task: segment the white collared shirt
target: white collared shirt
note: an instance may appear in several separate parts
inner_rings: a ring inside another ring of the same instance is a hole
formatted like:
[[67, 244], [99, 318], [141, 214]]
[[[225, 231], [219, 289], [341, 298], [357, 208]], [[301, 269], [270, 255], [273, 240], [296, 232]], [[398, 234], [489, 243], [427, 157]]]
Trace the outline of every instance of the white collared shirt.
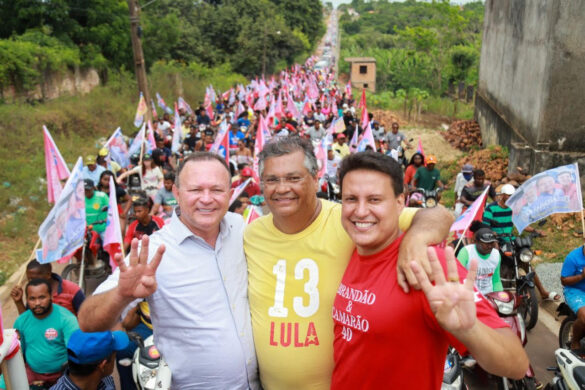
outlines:
[[[160, 244], [165, 244], [166, 250], [156, 274], [158, 290], [148, 298], [154, 332], [155, 343], [171, 369], [173, 380], [172, 388], [184, 390], [193, 389], [259, 389], [257, 364], [251, 326], [247, 289], [247, 267], [243, 247], [243, 232], [245, 225], [242, 216], [228, 212], [221, 222], [215, 249], [190, 231], [174, 213], [170, 223], [150, 236], [149, 261]], [[95, 294], [104, 292], [116, 286], [119, 276], [119, 268], [107, 280], [98, 287]]]

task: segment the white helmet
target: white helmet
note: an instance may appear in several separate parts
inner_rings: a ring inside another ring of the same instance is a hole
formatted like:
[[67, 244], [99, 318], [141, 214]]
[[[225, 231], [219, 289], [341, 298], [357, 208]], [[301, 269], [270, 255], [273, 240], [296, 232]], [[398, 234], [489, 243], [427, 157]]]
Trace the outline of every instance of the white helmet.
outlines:
[[515, 188], [513, 185], [509, 184], [506, 184], [501, 187], [500, 192], [502, 194], [510, 195], [514, 194], [515, 190]]

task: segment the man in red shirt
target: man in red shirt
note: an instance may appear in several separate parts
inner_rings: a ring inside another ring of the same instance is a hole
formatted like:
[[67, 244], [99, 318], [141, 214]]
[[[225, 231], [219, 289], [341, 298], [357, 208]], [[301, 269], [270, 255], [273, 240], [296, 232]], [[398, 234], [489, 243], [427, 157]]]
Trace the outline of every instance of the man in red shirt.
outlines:
[[148, 205], [148, 200], [144, 198], [138, 198], [133, 203], [134, 212], [137, 219], [129, 225], [124, 240], [125, 251], [127, 253], [133, 238], [141, 239], [143, 235], [150, 235], [154, 232], [157, 231], [163, 227], [165, 223], [159, 216], [150, 216], [150, 209]]
[[[342, 224], [356, 246], [338, 289], [332, 312], [334, 323], [334, 367], [331, 389], [378, 389], [382, 388], [411, 389], [440, 389], [448, 344], [462, 350], [467, 349], [484, 369], [499, 376], [521, 379], [528, 368], [528, 359], [518, 338], [497, 315], [486, 300], [473, 287], [477, 264], [472, 266], [467, 277], [465, 269], [456, 262], [451, 247], [444, 252], [436, 247], [429, 250], [435, 285], [431, 284], [420, 267], [411, 266], [423, 290], [406, 293], [397, 285], [396, 264], [402, 235], [398, 226], [398, 217], [404, 205], [402, 169], [391, 157], [371, 152], [363, 152], [348, 156], [342, 163], [340, 169], [340, 183], [342, 187]], [[445, 269], [449, 281], [445, 281]]]
[[[239, 179], [232, 183], [232, 188], [235, 188], [246, 181], [253, 176], [252, 169], [246, 165], [240, 172], [240, 179]], [[257, 183], [252, 179], [249, 184], [245, 187], [244, 191], [251, 197], [255, 195], [261, 195], [261, 190]]]

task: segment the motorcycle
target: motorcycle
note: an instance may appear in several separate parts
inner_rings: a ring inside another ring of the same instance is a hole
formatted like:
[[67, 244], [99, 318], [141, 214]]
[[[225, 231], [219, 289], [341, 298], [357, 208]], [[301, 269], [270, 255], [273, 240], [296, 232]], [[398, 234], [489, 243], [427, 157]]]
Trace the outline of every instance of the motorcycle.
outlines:
[[[169, 390], [171, 387], [171, 372], [169, 366], [161, 356], [154, 343], [152, 335], [144, 340], [138, 333], [132, 332], [128, 332], [129, 338], [135, 342], [138, 346], [134, 354], [132, 362], [132, 374], [135, 382], [139, 390]], [[130, 362], [119, 362], [124, 365]]]
[[438, 203], [440, 194], [442, 190], [441, 188], [435, 188], [434, 190], [428, 191], [423, 188], [417, 188], [412, 190], [409, 196], [408, 203], [408, 207], [427, 208], [435, 207]]
[[520, 306], [518, 310], [526, 323], [526, 329], [529, 330], [535, 326], [538, 320], [538, 301], [535, 290], [535, 285], [534, 280], [535, 274], [530, 263], [533, 259], [535, 253], [531, 250], [532, 242], [532, 238], [538, 235], [532, 232], [529, 236], [525, 236], [515, 237], [509, 234], [502, 234], [498, 235], [501, 257], [501, 279], [505, 291], [515, 291], [516, 295], [522, 298]]
[[[519, 311], [523, 297], [510, 291], [501, 291], [487, 294], [486, 298], [499, 315], [510, 327], [517, 335], [521, 341], [524, 347], [527, 342], [526, 328], [523, 317]], [[534, 372], [530, 364], [525, 376], [520, 380], [514, 380], [503, 377], [498, 378], [498, 389], [503, 390], [513, 389], [516, 390], [529, 390], [536, 389], [536, 381]]]
[[[62, 278], [73, 282], [79, 285], [86, 295], [90, 295], [95, 287], [109, 276], [112, 271], [109, 262], [109, 254], [103, 249], [101, 239], [98, 233], [93, 229], [94, 225], [105, 224], [106, 220], [102, 220], [86, 227], [85, 237], [83, 246], [74, 254], [75, 262], [71, 261], [64, 269], [61, 274]], [[88, 284], [88, 280], [97, 280], [97, 283]]]
[[444, 367], [444, 371], [443, 380], [441, 386], [441, 390], [466, 390], [469, 388], [464, 384], [463, 377], [462, 366], [461, 362], [461, 358], [459, 354], [453, 347], [449, 347]]
[[[559, 347], [569, 349], [571, 344], [572, 336], [572, 329], [575, 322], [577, 318], [576, 313], [573, 312], [566, 302], [562, 302], [557, 308], [557, 319], [561, 316], [565, 317], [561, 323], [558, 336], [559, 340]], [[583, 340], [580, 341], [583, 343]]]
[[340, 202], [341, 195], [340, 190], [340, 186], [336, 183], [336, 179], [334, 177], [330, 177], [326, 174], [320, 179], [320, 183], [319, 181], [321, 191], [320, 192], [324, 198], [336, 202]]
[[550, 383], [545, 388], [549, 390], [562, 390], [585, 389], [585, 362], [582, 357], [578, 355], [574, 352], [564, 348], [560, 348], [555, 351], [555, 356], [557, 363], [557, 367], [547, 369], [550, 371], [554, 371], [555, 375]]

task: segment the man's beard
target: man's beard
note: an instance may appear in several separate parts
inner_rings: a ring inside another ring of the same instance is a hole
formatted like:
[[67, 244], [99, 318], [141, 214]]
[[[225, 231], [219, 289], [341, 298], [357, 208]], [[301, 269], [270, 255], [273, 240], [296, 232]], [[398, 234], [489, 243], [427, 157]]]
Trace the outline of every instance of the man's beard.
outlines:
[[[51, 310], [52, 306], [52, 299], [47, 306], [43, 306], [39, 305], [35, 306], [32, 310], [33, 314], [37, 317], [40, 317], [46, 314]], [[37, 309], [41, 309], [40, 311], [36, 311]]]

